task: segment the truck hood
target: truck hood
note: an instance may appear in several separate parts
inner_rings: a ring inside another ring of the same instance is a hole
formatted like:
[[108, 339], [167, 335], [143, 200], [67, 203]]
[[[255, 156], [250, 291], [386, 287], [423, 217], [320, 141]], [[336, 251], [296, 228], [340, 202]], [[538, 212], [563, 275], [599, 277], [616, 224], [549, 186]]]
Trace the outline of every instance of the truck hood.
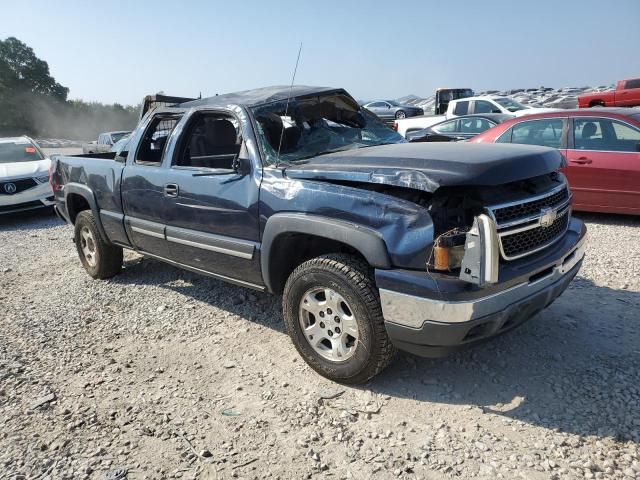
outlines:
[[9, 163], [0, 163], [0, 181], [17, 179], [21, 178], [38, 176], [47, 173], [50, 165], [50, 160], [47, 158], [37, 161], [25, 161]]
[[376, 183], [411, 188], [431, 192], [445, 186], [494, 186], [542, 175], [558, 170], [563, 165], [563, 158], [559, 151], [550, 148], [524, 145], [504, 144], [426, 143], [404, 143], [355, 149], [317, 156], [304, 164], [285, 168], [285, 175], [290, 178], [324, 181]]

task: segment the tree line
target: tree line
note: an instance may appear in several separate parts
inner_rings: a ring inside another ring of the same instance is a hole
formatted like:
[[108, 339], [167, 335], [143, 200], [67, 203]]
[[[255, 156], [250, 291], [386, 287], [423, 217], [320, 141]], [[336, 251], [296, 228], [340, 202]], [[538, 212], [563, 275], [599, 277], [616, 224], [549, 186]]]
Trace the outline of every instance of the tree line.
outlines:
[[96, 102], [87, 102], [80, 100], [67, 100], [69, 89], [58, 83], [50, 74], [47, 62], [38, 58], [32, 49], [16, 38], [11, 37], [0, 41], [0, 137], [7, 136], [27, 135], [37, 138], [59, 138], [79, 140], [91, 140], [96, 138], [98, 133], [105, 131], [133, 129], [137, 122], [139, 106], [125, 106], [118, 104], [107, 105]]

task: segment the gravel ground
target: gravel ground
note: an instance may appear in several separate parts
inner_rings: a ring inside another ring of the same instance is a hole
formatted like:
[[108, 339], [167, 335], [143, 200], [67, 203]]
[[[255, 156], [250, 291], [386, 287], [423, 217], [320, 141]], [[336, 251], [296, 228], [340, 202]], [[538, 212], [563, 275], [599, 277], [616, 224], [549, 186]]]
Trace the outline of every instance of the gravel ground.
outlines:
[[128, 253], [123, 273], [111, 281], [94, 281], [83, 272], [70, 238], [73, 230], [49, 214], [41, 213], [0, 219], [0, 478], [134, 479], [147, 478], [341, 478], [631, 479], [640, 478], [640, 218], [583, 214], [591, 233], [587, 260], [579, 276], [561, 298], [526, 325], [489, 343], [446, 359], [430, 360], [401, 354], [387, 371], [362, 388], [341, 387], [318, 376], [303, 363], [283, 331], [279, 298], [231, 286]]

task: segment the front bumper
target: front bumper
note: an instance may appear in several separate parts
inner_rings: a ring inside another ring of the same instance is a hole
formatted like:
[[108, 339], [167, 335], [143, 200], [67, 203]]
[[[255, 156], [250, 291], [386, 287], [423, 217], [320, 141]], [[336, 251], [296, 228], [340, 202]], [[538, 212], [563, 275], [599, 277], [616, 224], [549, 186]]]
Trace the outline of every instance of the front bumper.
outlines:
[[[564, 241], [554, 247], [550, 247], [551, 253], [541, 256], [520, 265], [501, 275], [503, 282], [485, 290], [461, 285], [459, 280], [448, 284], [424, 284], [411, 290], [407, 288], [410, 278], [404, 278], [405, 282], [399, 281], [405, 275], [393, 276], [378, 271], [377, 276], [385, 325], [392, 342], [400, 349], [424, 356], [441, 356], [507, 331], [523, 323], [550, 304], [566, 289], [581, 267], [586, 248], [586, 229], [580, 220], [573, 219]], [[402, 291], [390, 289], [395, 282]], [[432, 292], [424, 293], [428, 287]]]
[[51, 187], [48, 183], [44, 183], [12, 195], [4, 194], [0, 195], [0, 215], [31, 210], [50, 206], [54, 205], [54, 198]]

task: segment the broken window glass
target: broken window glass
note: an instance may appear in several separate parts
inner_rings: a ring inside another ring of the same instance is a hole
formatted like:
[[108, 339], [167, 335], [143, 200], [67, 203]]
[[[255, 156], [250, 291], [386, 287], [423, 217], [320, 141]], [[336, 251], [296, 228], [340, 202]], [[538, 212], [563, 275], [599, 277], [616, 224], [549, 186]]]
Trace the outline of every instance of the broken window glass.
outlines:
[[252, 112], [257, 124], [258, 138], [268, 164], [296, 162], [323, 154], [339, 151], [395, 143], [404, 143], [405, 139], [387, 126], [377, 117], [365, 109], [361, 109], [351, 97], [343, 94], [332, 94], [323, 96], [293, 98], [289, 100], [288, 105], [286, 100], [252, 108]]

